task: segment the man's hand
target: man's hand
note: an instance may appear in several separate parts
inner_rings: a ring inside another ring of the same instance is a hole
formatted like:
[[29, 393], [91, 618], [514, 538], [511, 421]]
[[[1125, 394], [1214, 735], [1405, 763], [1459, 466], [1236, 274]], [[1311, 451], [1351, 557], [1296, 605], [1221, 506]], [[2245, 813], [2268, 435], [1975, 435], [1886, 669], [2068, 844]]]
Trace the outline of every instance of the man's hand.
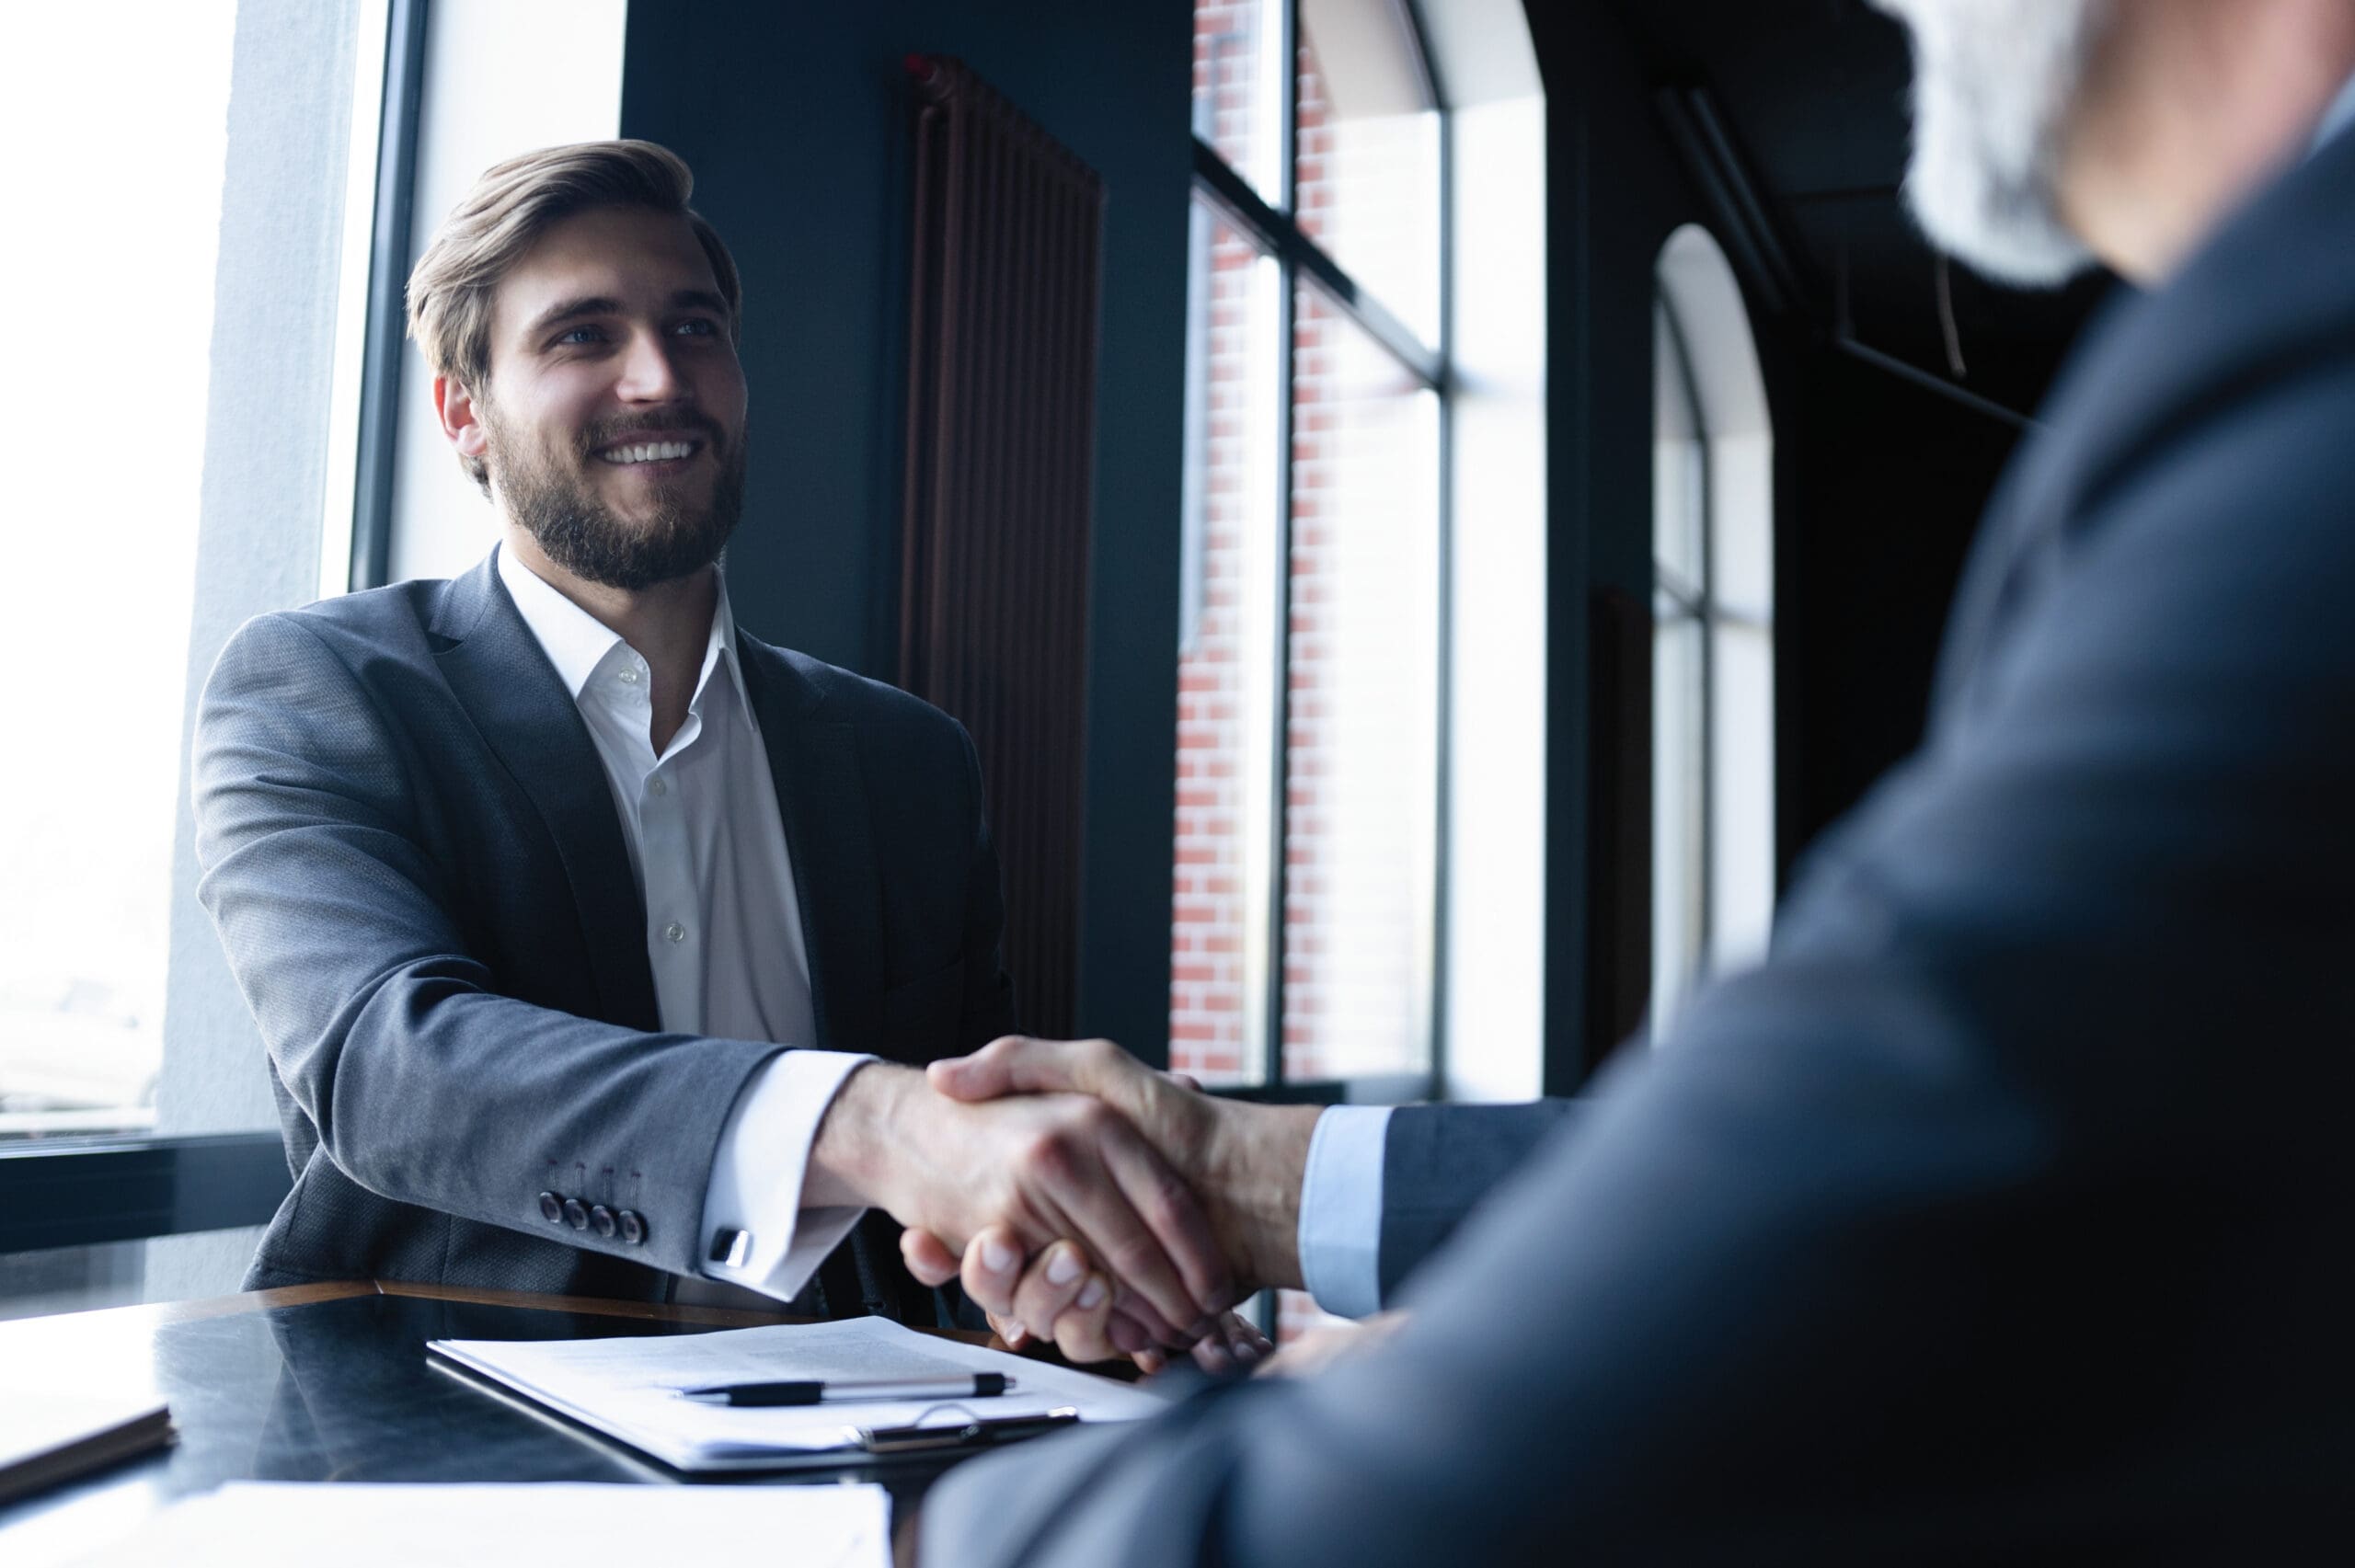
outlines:
[[[1017, 1238], [995, 1227], [969, 1242], [962, 1261], [928, 1232], [902, 1230], [902, 1256], [917, 1278], [935, 1286], [963, 1272], [968, 1279], [982, 1272], [983, 1288], [993, 1295], [1012, 1292], [1013, 1312], [987, 1311], [990, 1326], [1009, 1347], [1018, 1350], [1032, 1340], [1031, 1322], [1072, 1362], [1083, 1364], [1126, 1353], [1147, 1376], [1159, 1372], [1167, 1364], [1169, 1349], [1147, 1343], [1147, 1336], [1125, 1321], [1118, 1300], [1106, 1289], [1100, 1276], [1089, 1271], [1083, 1251], [1068, 1241], [1054, 1243], [1026, 1265]], [[1249, 1321], [1229, 1310], [1191, 1346], [1192, 1358], [1206, 1371], [1222, 1374], [1237, 1367], [1249, 1368], [1275, 1355], [1275, 1345]]]
[[[1070, 1093], [1032, 1095], [971, 1104], [936, 1093], [916, 1072], [876, 1063], [853, 1070], [821, 1125], [801, 1199], [806, 1207], [879, 1207], [946, 1248], [971, 1248], [980, 1265], [996, 1258], [1009, 1268], [1062, 1240], [1068, 1250], [1044, 1265], [1071, 1299], [1101, 1297], [1083, 1311], [1109, 1311], [1115, 1288], [1121, 1288], [1123, 1311], [1144, 1330], [1127, 1332], [1128, 1351], [1145, 1348], [1145, 1334], [1172, 1346], [1191, 1345], [1237, 1298], [1227, 1260], [1187, 1185], [1129, 1122], [1100, 1100]], [[1099, 1263], [1068, 1275], [1067, 1256]]]
[[1384, 1343], [1407, 1322], [1410, 1314], [1401, 1310], [1383, 1311], [1355, 1322], [1329, 1322], [1312, 1329], [1289, 1342], [1274, 1357], [1258, 1369], [1262, 1375], [1304, 1378], [1317, 1375], [1331, 1367]]
[[[1201, 1201], [1237, 1299], [1256, 1288], [1300, 1285], [1297, 1237], [1299, 1194], [1318, 1110], [1312, 1106], [1265, 1106], [1213, 1098], [1139, 1063], [1109, 1041], [1058, 1042], [1007, 1036], [967, 1058], [935, 1062], [927, 1072], [934, 1088], [962, 1102], [982, 1102], [1004, 1096], [1081, 1093], [1101, 1100], [1135, 1127]], [[1068, 1358], [1084, 1362], [1134, 1349], [1111, 1334], [1101, 1304], [1082, 1305], [1086, 1280], [1042, 1253], [1027, 1271], [1013, 1268], [1003, 1237], [994, 1247], [966, 1247], [960, 1271], [967, 1293], [993, 1313], [1055, 1342]], [[941, 1237], [903, 1239], [903, 1251], [916, 1277], [938, 1283], [953, 1243]]]

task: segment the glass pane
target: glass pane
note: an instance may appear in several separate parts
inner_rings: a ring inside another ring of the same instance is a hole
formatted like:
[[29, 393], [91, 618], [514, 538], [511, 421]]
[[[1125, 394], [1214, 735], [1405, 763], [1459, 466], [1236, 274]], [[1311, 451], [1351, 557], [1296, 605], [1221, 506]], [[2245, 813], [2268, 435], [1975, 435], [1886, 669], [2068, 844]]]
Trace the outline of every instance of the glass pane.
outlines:
[[1665, 306], [1655, 306], [1655, 502], [1654, 553], [1663, 584], [1689, 603], [1696, 601], [1706, 589], [1703, 538], [1706, 490], [1699, 416]]
[[1436, 674], [1438, 668], [1438, 411], [1437, 397], [1312, 288], [1297, 297], [1285, 832], [1284, 1073], [1294, 1080], [1426, 1070], [1429, 1064], [1430, 946], [1436, 802]]
[[1187, 588], [1180, 658], [1171, 1010], [1171, 1066], [1209, 1082], [1260, 1082], [1266, 1077], [1268, 932], [1272, 869], [1279, 505], [1280, 277], [1276, 263], [1198, 204], [1193, 212], [1184, 517]]
[[1440, 118], [1404, 8], [1393, 0], [1301, 0], [1296, 91], [1296, 203], [1300, 226], [1427, 345], [1440, 341]]
[[1653, 983], [1648, 1025], [1655, 1038], [1666, 1029], [1700, 973], [1706, 951], [1707, 879], [1705, 675], [1701, 623], [1662, 599], [1655, 633], [1654, 710]]
[[1193, 130], [1274, 207], [1285, 200], [1281, 164], [1282, 0], [1197, 0], [1194, 15]]
[[1774, 613], [1771, 441], [1762, 433], [1745, 432], [1713, 438], [1708, 444], [1709, 486], [1710, 576], [1713, 597], [1725, 612], [1759, 625], [1771, 624]]
[[1770, 630], [1721, 621], [1713, 627], [1713, 733], [1715, 777], [1711, 954], [1712, 973], [1756, 962], [1765, 954], [1775, 902], [1774, 647]]
[[[19, 465], [11, 498], [13, 572], [17, 582], [84, 585], [87, 591], [17, 594], [0, 627], [0, 665], [20, 672], [53, 669], [69, 649], [74, 690], [103, 698], [46, 704], [38, 724], [39, 754], [73, 766], [0, 769], [0, 1137], [150, 1127], [161, 1050], [174, 830], [180, 810], [179, 745], [193, 589], [235, 7], [228, 0], [141, 7], [130, 28], [117, 7], [54, 6], [17, 9], [0, 61], [0, 135], [19, 148], [71, 149], [70, 155], [20, 159], [17, 211], [42, 215], [0, 253], [0, 292], [50, 306], [20, 312], [13, 326], [21, 373], [0, 395], [0, 419], [42, 434], [42, 461]], [[64, 520], [90, 519], [95, 500], [103, 513], [103, 540]], [[100, 70], [60, 71], [71, 61], [103, 63]]]

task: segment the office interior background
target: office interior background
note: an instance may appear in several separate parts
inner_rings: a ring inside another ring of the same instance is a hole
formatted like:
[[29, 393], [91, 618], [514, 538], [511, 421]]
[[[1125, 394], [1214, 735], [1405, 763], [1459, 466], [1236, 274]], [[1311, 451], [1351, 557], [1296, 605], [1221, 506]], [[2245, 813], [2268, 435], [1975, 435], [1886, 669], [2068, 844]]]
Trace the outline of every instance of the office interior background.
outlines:
[[1904, 40], [1860, 0], [1023, 0], [814, 8], [732, 0], [195, 0], [23, 16], [0, 66], [0, 120], [21, 149], [17, 237], [0, 259], [20, 354], [2, 397], [21, 441], [11, 509], [17, 585], [0, 658], [27, 697], [0, 802], [0, 1317], [230, 1291], [286, 1182], [264, 1061], [195, 889], [185, 763], [193, 701], [224, 639], [249, 615], [407, 577], [463, 572], [490, 547], [492, 514], [444, 450], [399, 320], [400, 283], [434, 225], [483, 166], [530, 146], [621, 134], [673, 147], [743, 269], [754, 460], [729, 573], [736, 612], [753, 634], [889, 681], [903, 675], [916, 115], [909, 54], [957, 59], [1101, 179], [1083, 647], [1069, 777], [1074, 853], [1009, 871], [1011, 930], [1038, 932], [1031, 1011], [1235, 1093], [1370, 1101], [1569, 1093], [1712, 974], [1763, 951], [1775, 897], [1809, 841], [1916, 739], [1947, 598], [1989, 489], [2105, 281], [2026, 297], [1941, 266], [1902, 216]]

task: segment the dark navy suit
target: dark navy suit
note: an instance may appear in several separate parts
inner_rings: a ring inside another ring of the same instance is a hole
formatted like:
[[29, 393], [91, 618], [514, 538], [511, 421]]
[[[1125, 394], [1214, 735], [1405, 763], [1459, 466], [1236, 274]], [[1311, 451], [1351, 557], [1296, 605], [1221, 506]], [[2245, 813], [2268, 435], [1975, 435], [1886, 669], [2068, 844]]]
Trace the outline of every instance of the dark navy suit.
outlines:
[[[927, 1500], [924, 1547], [941, 1564], [1843, 1563], [2345, 1561], [2355, 1555], [2355, 137], [2345, 137], [2268, 190], [2163, 292], [2114, 309], [2077, 356], [1998, 497], [1955, 609], [1929, 737], [1810, 857], [1781, 915], [1771, 960], [1703, 995], [1669, 1037], [1610, 1071], [1573, 1127], [1521, 1163], [1405, 1289], [1413, 1322], [1382, 1348], [1315, 1379], [1215, 1389], [1143, 1427], [1075, 1435], [973, 1462]], [[1387, 1171], [1456, 1169], [1461, 1190], [1388, 1191], [1390, 1204], [1460, 1215], [1503, 1158], [1446, 1157], [1453, 1139], [1527, 1140], [1545, 1115], [1434, 1110], [1406, 1133], [1423, 1151]]]

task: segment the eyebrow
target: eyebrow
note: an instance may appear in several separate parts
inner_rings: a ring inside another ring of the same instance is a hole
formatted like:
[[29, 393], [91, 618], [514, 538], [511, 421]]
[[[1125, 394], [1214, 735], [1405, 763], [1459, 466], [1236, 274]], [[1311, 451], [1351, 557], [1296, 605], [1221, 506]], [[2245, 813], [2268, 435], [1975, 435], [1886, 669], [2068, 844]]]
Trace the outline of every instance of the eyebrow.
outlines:
[[[526, 339], [534, 339], [563, 323], [582, 318], [626, 314], [626, 307], [616, 299], [600, 295], [562, 302], [542, 312], [523, 329]], [[670, 310], [704, 310], [723, 317], [729, 314], [724, 299], [709, 290], [687, 289], [675, 292], [668, 302]]]

